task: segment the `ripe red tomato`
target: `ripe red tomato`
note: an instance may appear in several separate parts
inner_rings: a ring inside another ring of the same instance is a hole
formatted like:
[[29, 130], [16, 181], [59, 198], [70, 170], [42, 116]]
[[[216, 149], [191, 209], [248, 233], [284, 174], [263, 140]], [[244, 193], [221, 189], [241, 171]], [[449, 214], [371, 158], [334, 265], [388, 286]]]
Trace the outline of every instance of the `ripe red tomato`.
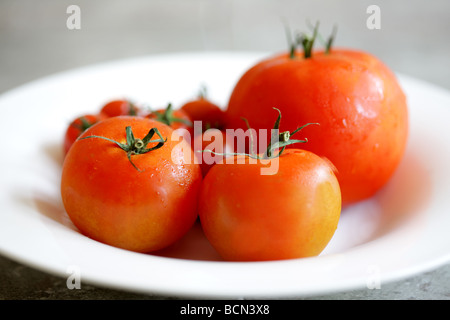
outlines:
[[188, 142], [171, 139], [173, 131], [170, 127], [160, 122], [140, 117], [120, 116], [104, 120], [86, 130], [68, 152], [63, 165], [61, 185], [62, 200], [68, 215], [80, 232], [93, 239], [116, 247], [139, 252], [149, 252], [166, 247], [182, 237], [191, 227], [197, 219], [197, 202], [202, 180], [200, 166], [186, 157], [186, 150], [192, 151]]
[[[306, 142], [306, 140], [292, 140], [292, 136], [308, 124], [291, 131], [272, 132], [270, 141], [263, 153], [257, 154], [250, 148], [251, 152], [247, 154], [240, 153], [224, 158], [223, 162], [212, 166], [203, 181], [199, 205], [199, 216], [203, 230], [210, 243], [225, 260], [236, 261], [256, 261], [290, 259], [315, 256], [321, 253], [333, 236], [339, 221], [341, 209], [341, 196], [339, 184], [334, 172], [334, 166], [328, 161], [308, 151], [294, 148], [285, 149], [286, 146]], [[273, 128], [278, 130], [281, 118], [281, 112]]]
[[146, 115], [147, 118], [156, 120], [165, 124], [169, 126], [174, 130], [178, 130], [177, 133], [190, 143], [191, 141], [191, 137], [193, 134], [193, 125], [190, 117], [184, 111], [180, 109], [174, 110], [173, 106], [170, 102], [165, 109], [161, 109], [151, 112]]
[[101, 117], [97, 115], [93, 114], [89, 114], [78, 117], [70, 123], [65, 132], [63, 144], [64, 154], [67, 154], [68, 151], [77, 138], [87, 129], [94, 124], [100, 121]]
[[[341, 209], [341, 197], [339, 184], [328, 161], [310, 152], [298, 149], [286, 149], [278, 159], [279, 163], [278, 173], [271, 175], [261, 174], [261, 168], [268, 166], [262, 162], [250, 163], [247, 156], [236, 156], [232, 163], [214, 165], [204, 179], [200, 196], [199, 215], [202, 227], [209, 242], [226, 261], [258, 261], [288, 259], [315, 256], [321, 253], [332, 238], [337, 227]], [[246, 160], [245, 164], [238, 163]]]
[[340, 183], [344, 206], [370, 197], [386, 184], [399, 164], [404, 153], [408, 134], [408, 115], [406, 98], [395, 76], [387, 66], [374, 56], [361, 51], [338, 49], [331, 49], [331, 52], [317, 51], [306, 59], [300, 51], [293, 52], [293, 56], [286, 54], [276, 55], [258, 63], [245, 72], [236, 85], [230, 97], [226, 114], [227, 128], [243, 128], [241, 117], [246, 117], [255, 129], [270, 128], [271, 120], [269, 115], [274, 106], [283, 112], [285, 129], [292, 130], [300, 123], [315, 122], [321, 125], [308, 127], [304, 132], [309, 141], [303, 148], [330, 160], [337, 168], [337, 177]]
[[136, 116], [140, 115], [141, 111], [140, 107], [128, 100], [124, 99], [119, 99], [117, 100], [113, 100], [107, 103], [101, 108], [100, 113], [101, 117], [106, 118], [125, 115], [132, 116]]
[[[224, 119], [224, 111], [216, 104], [212, 102], [203, 96], [202, 96], [197, 99], [192, 100], [185, 103], [181, 108], [184, 112], [188, 114], [192, 121], [202, 121], [202, 132], [210, 128], [214, 128], [220, 130], [225, 128]], [[200, 134], [196, 132], [195, 134]]]

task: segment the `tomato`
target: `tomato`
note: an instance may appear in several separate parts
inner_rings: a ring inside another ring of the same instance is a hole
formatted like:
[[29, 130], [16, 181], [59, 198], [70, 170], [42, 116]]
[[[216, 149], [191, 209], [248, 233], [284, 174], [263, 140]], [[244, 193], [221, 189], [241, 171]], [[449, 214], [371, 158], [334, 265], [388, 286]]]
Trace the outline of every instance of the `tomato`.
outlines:
[[279, 108], [284, 115], [286, 129], [293, 130], [299, 123], [314, 122], [321, 126], [311, 126], [304, 130], [309, 141], [304, 148], [320, 156], [328, 158], [337, 168], [337, 177], [340, 183], [343, 204], [346, 205], [369, 198], [386, 184], [398, 166], [404, 154], [408, 133], [408, 114], [406, 96], [392, 71], [384, 64], [371, 54], [356, 50], [342, 49], [331, 49], [331, 51], [314, 51], [311, 56], [305, 57], [302, 51], [293, 51], [293, 55], [283, 54], [275, 55], [257, 63], [246, 71], [236, 84], [231, 94], [226, 112], [227, 128], [243, 128], [241, 117], [247, 118], [255, 129], [270, 128], [270, 115], [273, 107]]
[[[341, 195], [339, 183], [334, 173], [334, 166], [328, 161], [308, 151], [296, 148], [285, 149], [286, 146], [306, 142], [306, 140], [291, 140], [292, 136], [308, 124], [291, 131], [279, 132], [279, 139], [273, 140], [273, 134], [267, 149], [262, 153], [237, 154], [224, 158], [222, 162], [212, 166], [203, 181], [199, 205], [199, 216], [204, 233], [211, 244], [224, 259], [230, 261], [262, 261], [301, 258], [319, 255], [331, 240], [337, 227], [341, 211]], [[278, 130], [281, 117], [281, 113], [273, 128]]]
[[202, 132], [210, 128], [214, 128], [220, 130], [225, 128], [224, 119], [224, 112], [219, 106], [203, 96], [198, 97], [200, 98], [186, 102], [180, 109], [187, 113], [193, 122], [198, 121], [202, 121]]
[[63, 144], [64, 154], [67, 154], [68, 151], [77, 138], [88, 128], [101, 120], [100, 116], [93, 114], [89, 114], [78, 117], [70, 123], [65, 132]]
[[156, 120], [165, 124], [169, 126], [174, 130], [178, 130], [178, 133], [182, 136], [188, 141], [190, 141], [190, 138], [193, 131], [193, 125], [191, 119], [187, 113], [180, 109], [174, 110], [173, 106], [170, 102], [165, 109], [160, 109], [156, 111], [151, 112], [145, 117]]
[[126, 115], [132, 116], [136, 116], [140, 115], [141, 111], [140, 107], [128, 100], [124, 99], [119, 99], [117, 100], [113, 100], [107, 103], [102, 107], [100, 111], [100, 115], [104, 118]]
[[[276, 260], [308, 257], [320, 254], [334, 235], [339, 220], [341, 208], [341, 197], [339, 184], [329, 163], [313, 153], [298, 149], [287, 149], [279, 158], [279, 169], [275, 175], [261, 175], [261, 168], [267, 166], [262, 162], [251, 164], [246, 156], [235, 156], [233, 163], [214, 165], [204, 179], [200, 196], [199, 215], [202, 227], [207, 238], [211, 244], [224, 259], [230, 261], [253, 261]], [[243, 159], [246, 164], [239, 164]]]
[[187, 157], [186, 149], [193, 153], [186, 141], [178, 141], [178, 136], [172, 136], [173, 130], [163, 123], [141, 117], [119, 116], [101, 121], [84, 132], [68, 152], [63, 165], [61, 184], [61, 193], [64, 206], [69, 217], [82, 234], [109, 245], [137, 252], [150, 252], [166, 247], [181, 238], [191, 227], [197, 219], [197, 202], [202, 180], [200, 167]]

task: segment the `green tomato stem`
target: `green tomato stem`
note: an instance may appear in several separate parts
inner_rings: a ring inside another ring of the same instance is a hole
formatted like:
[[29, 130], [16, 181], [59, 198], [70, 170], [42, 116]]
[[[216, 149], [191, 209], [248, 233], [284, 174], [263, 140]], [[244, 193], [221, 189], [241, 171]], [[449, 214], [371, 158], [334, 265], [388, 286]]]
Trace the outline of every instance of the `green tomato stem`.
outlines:
[[292, 40], [292, 36], [289, 28], [286, 24], [285, 30], [289, 47], [289, 55], [290, 59], [294, 59], [296, 57], [295, 52], [296, 49], [300, 44], [303, 48], [303, 58], [307, 59], [312, 57], [312, 53], [315, 41], [318, 39], [325, 45], [325, 54], [329, 54], [331, 52], [331, 48], [334, 42], [336, 36], [337, 30], [336, 24], [333, 28], [332, 33], [326, 42], [322, 38], [318, 31], [319, 27], [319, 22], [317, 22], [315, 26], [309, 25], [313, 29], [313, 33], [310, 37], [304, 33], [297, 34], [294, 40]]
[[[217, 153], [213, 151], [209, 150], [202, 150], [199, 152], [209, 152], [217, 155], [224, 156], [238, 156], [242, 155], [254, 159], [272, 159], [281, 156], [287, 146], [298, 143], [305, 143], [309, 140], [306, 139], [302, 140], [295, 140], [291, 139], [292, 136], [307, 126], [319, 123], [308, 123], [298, 128], [294, 132], [285, 131], [279, 134], [279, 128], [281, 120], [281, 111], [276, 108], [272, 108], [277, 110], [279, 114], [276, 120], [274, 125], [270, 142], [264, 154], [261, 156], [257, 154], [253, 151], [253, 138], [251, 133], [250, 136], [250, 153]], [[248, 129], [251, 129], [247, 119], [242, 118], [245, 122]], [[275, 153], [276, 150], [281, 150], [277, 153]]]
[[171, 103], [169, 103], [165, 110], [163, 112], [157, 111], [152, 111], [152, 114], [155, 115], [157, 121], [161, 122], [169, 126], [171, 126], [173, 122], [179, 122], [184, 124], [188, 126], [192, 126], [192, 124], [190, 121], [173, 116], [173, 107]]
[[[88, 136], [80, 138], [79, 140], [94, 138], [98, 138], [112, 142], [126, 152], [128, 159], [133, 166], [136, 170], [141, 171], [133, 162], [131, 158], [132, 155], [137, 155], [144, 154], [157, 149], [161, 148], [168, 139], [164, 139], [157, 128], [151, 128], [147, 135], [143, 139], [139, 139], [135, 138], [130, 125], [125, 128], [126, 134], [126, 143], [121, 143], [112, 139], [101, 136], [93, 135]], [[148, 149], [147, 145], [151, 143], [157, 143], [157, 145]], [[160, 139], [151, 140], [155, 133]]]

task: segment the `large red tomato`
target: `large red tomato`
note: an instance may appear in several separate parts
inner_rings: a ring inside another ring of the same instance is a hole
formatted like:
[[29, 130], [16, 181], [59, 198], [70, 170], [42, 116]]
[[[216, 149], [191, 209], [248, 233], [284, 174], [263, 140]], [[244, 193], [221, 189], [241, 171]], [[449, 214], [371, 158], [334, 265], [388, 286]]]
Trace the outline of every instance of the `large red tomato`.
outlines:
[[160, 122], [140, 117], [119, 116], [104, 120], [86, 130], [72, 146], [65, 159], [62, 172], [61, 191], [63, 203], [68, 215], [78, 229], [88, 237], [110, 245], [138, 252], [149, 252], [166, 247], [182, 237], [193, 225], [197, 217], [197, 201], [202, 179], [201, 168], [186, 156], [186, 149], [191, 151], [189, 143], [172, 138], [173, 129]]
[[404, 155], [408, 132], [408, 120], [407, 101], [396, 77], [386, 65], [372, 55], [361, 51], [338, 49], [331, 49], [331, 51], [314, 51], [311, 56], [305, 57], [302, 52], [294, 51], [292, 55], [286, 54], [276, 55], [258, 63], [245, 72], [236, 85], [231, 95], [226, 112], [227, 128], [244, 128], [241, 117], [246, 117], [255, 129], [269, 129], [272, 121], [270, 116], [273, 107], [279, 108], [283, 114], [286, 130], [293, 130], [301, 123], [317, 122], [321, 126], [310, 126], [303, 130], [309, 141], [304, 148], [330, 160], [337, 167], [337, 177], [340, 183], [344, 205], [368, 198], [387, 183]]

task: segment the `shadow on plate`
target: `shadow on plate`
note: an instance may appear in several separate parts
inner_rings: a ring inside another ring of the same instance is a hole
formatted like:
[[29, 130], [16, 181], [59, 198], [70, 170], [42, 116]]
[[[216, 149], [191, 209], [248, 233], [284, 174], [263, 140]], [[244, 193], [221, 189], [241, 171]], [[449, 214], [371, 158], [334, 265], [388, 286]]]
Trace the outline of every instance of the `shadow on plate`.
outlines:
[[184, 259], [192, 260], [215, 261], [224, 261], [222, 259], [208, 241], [202, 230], [200, 222], [196, 221], [194, 225], [184, 237], [172, 245], [166, 248], [153, 253], [151, 254], [164, 257]]
[[432, 185], [430, 175], [424, 163], [422, 163], [420, 157], [412, 153], [407, 153], [400, 165], [386, 186], [371, 198], [360, 202], [345, 208], [342, 212], [338, 228], [333, 238], [324, 253], [335, 253], [344, 251], [351, 248], [374, 240], [388, 234], [409, 221], [416, 218], [419, 214], [423, 212], [429, 202], [432, 192]]
[[63, 149], [62, 144], [54, 143], [51, 143], [44, 145], [43, 148], [44, 153], [54, 164], [60, 168], [62, 167], [64, 160], [64, 153]]
[[415, 217], [424, 211], [431, 198], [432, 192], [432, 186], [430, 174], [427, 169], [424, 163], [422, 163], [419, 157], [412, 154], [406, 154], [404, 160], [388, 184], [376, 195], [376, 199], [380, 206], [381, 212], [378, 229], [373, 236], [378, 237], [382, 236], [396, 228], [406, 221]]

